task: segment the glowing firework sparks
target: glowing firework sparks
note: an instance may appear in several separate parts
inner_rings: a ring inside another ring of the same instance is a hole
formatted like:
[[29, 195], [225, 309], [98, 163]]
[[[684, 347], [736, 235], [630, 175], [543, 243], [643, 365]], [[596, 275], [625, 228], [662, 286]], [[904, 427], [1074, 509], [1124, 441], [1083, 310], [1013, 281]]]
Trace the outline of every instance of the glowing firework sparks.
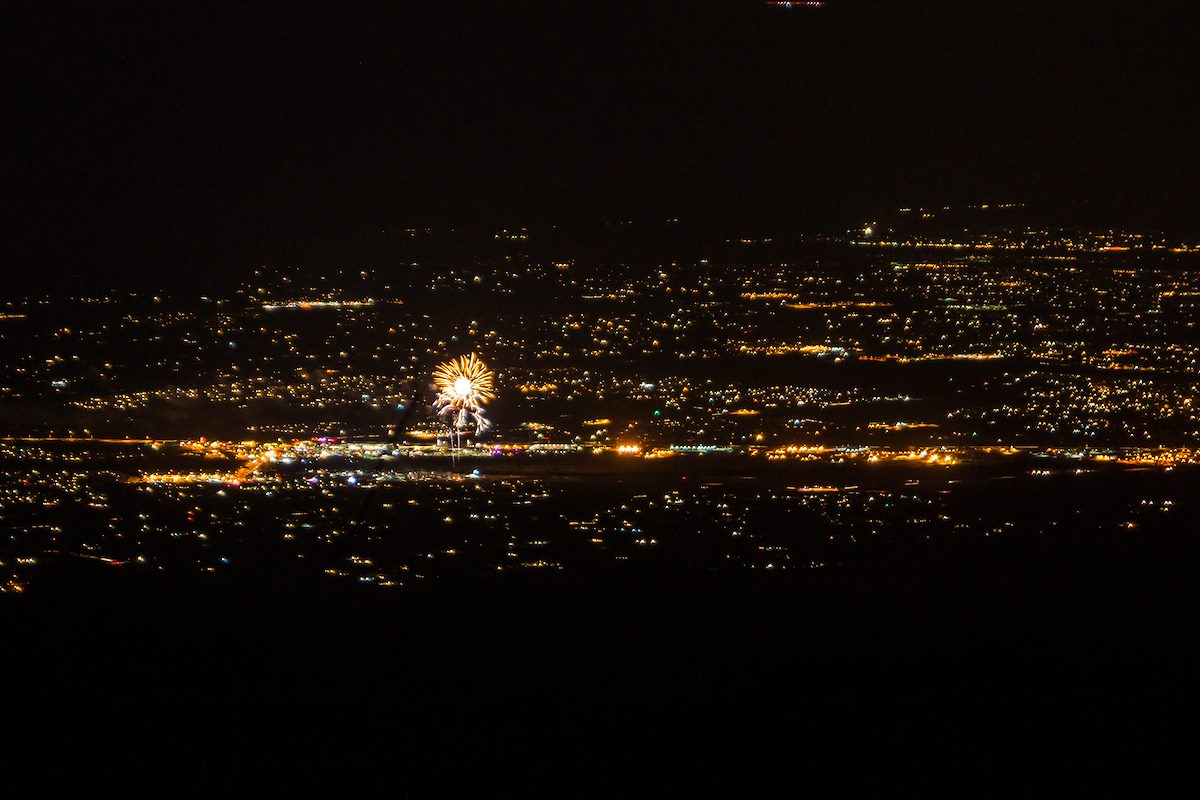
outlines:
[[473, 353], [438, 365], [433, 374], [435, 387], [439, 391], [434, 406], [436, 412], [440, 415], [452, 417], [452, 425], [457, 430], [468, 428], [473, 422], [478, 435], [490, 429], [490, 423], [483, 414], [483, 406], [494, 397], [494, 373]]

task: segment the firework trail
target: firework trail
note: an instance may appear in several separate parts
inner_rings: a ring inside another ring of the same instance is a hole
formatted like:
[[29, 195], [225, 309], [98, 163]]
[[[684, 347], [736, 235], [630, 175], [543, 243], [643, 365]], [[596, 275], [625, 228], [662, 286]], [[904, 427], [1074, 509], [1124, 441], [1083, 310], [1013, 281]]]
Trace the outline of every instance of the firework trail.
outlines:
[[438, 392], [434, 407], [436, 414], [450, 418], [452, 430], [456, 433], [473, 425], [477, 435], [485, 432], [492, 426], [483, 413], [483, 406], [494, 397], [494, 373], [473, 353], [441, 364], [433, 371], [434, 385]]

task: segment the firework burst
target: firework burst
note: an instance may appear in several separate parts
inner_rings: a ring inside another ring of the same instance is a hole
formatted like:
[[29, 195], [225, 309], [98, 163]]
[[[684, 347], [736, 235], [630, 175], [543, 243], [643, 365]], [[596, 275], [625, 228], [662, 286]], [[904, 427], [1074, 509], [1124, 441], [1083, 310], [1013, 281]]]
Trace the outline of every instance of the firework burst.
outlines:
[[474, 425], [478, 435], [492, 427], [483, 413], [483, 406], [494, 397], [494, 373], [473, 353], [446, 362], [435, 368], [433, 375], [435, 388], [438, 392], [434, 407], [438, 415], [450, 417], [455, 430], [461, 430]]

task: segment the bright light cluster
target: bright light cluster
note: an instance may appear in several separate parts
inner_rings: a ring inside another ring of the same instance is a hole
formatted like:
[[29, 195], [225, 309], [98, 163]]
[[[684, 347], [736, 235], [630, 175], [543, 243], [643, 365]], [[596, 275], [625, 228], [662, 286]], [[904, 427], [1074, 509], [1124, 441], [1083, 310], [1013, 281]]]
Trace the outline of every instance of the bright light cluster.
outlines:
[[434, 370], [433, 377], [438, 394], [434, 406], [437, 414], [452, 417], [452, 424], [457, 431], [474, 425], [477, 433], [483, 433], [492, 426], [483, 413], [483, 406], [494, 397], [494, 374], [475, 353], [442, 363]]

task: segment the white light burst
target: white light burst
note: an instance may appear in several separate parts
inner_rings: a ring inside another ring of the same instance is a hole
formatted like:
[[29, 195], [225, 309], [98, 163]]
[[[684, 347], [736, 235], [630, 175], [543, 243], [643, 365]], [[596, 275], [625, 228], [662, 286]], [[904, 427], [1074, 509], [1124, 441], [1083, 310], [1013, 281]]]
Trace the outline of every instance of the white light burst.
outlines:
[[438, 415], [450, 417], [452, 427], [457, 431], [470, 428], [473, 424], [477, 434], [482, 434], [492, 426], [484, 415], [483, 407], [489, 400], [494, 399], [494, 373], [473, 353], [441, 364], [433, 372], [434, 383], [438, 393], [433, 407]]

